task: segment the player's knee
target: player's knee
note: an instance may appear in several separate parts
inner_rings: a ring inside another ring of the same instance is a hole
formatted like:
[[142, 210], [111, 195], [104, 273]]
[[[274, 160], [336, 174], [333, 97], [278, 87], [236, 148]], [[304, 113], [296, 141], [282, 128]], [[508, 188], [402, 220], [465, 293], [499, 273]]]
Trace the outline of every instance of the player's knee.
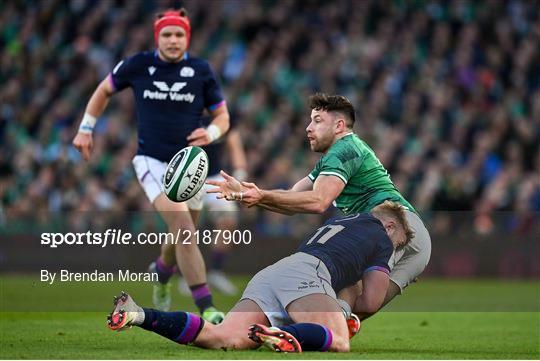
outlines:
[[329, 350], [329, 351], [336, 352], [349, 352], [350, 350], [350, 343], [348, 338], [342, 337], [334, 337], [332, 344]]

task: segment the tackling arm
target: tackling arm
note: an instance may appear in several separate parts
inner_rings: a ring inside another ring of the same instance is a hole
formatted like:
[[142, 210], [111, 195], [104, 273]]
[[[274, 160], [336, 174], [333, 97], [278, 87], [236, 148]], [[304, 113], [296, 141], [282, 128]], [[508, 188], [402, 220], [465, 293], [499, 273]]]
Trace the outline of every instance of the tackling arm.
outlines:
[[382, 307], [387, 291], [389, 283], [389, 275], [385, 272], [374, 270], [364, 274], [362, 278], [362, 293], [357, 297], [352, 311], [357, 314], [361, 319], [365, 319], [378, 311]]

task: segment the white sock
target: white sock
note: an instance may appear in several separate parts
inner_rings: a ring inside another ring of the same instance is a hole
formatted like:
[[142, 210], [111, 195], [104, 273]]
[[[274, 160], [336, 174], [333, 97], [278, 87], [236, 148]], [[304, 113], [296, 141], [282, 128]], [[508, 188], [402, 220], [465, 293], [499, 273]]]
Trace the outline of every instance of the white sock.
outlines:
[[138, 307], [138, 309], [136, 312], [137, 315], [136, 316], [133, 322], [134, 325], [140, 325], [144, 322], [145, 318], [145, 314], [143, 309], [141, 308], [143, 307]]

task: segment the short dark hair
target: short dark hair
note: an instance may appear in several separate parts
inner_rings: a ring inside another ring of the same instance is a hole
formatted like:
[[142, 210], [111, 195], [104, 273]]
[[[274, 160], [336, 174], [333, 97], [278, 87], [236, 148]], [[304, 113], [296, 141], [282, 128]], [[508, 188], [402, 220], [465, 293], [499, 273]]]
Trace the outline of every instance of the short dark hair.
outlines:
[[317, 93], [310, 96], [309, 99], [309, 105], [310, 109], [314, 110], [332, 112], [338, 112], [342, 114], [345, 118], [347, 127], [352, 129], [355, 121], [355, 111], [353, 106], [349, 99], [344, 96], [340, 95], [330, 95], [322, 93]]

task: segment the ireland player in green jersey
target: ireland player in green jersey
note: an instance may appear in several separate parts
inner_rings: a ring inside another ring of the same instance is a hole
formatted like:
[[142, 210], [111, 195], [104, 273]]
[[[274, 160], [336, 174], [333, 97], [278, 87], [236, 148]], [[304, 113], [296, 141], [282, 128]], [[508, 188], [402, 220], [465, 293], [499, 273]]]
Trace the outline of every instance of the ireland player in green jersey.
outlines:
[[[310, 97], [311, 120], [306, 130], [311, 150], [324, 154], [309, 175], [299, 181], [289, 190], [264, 190], [257, 187], [254, 183], [240, 182], [222, 171], [224, 182], [214, 181], [209, 183], [217, 187], [209, 192], [219, 193], [218, 198], [239, 201], [248, 206], [257, 206], [273, 211], [285, 214], [304, 213], [323, 213], [332, 203], [346, 214], [369, 211], [386, 200], [394, 201], [403, 205], [407, 210], [407, 219], [416, 235], [407, 246], [396, 249], [389, 263], [391, 269], [390, 282], [384, 304], [388, 302], [412, 282], [424, 269], [428, 263], [431, 251], [431, 241], [428, 231], [414, 209], [396, 189], [387, 172], [370, 147], [353, 132], [355, 117], [354, 107], [346, 97], [335, 95], [317, 94]], [[360, 292], [360, 285], [350, 286], [349, 291], [339, 295], [363, 318], [378, 311], [365, 296], [361, 303], [355, 301], [355, 292]]]

